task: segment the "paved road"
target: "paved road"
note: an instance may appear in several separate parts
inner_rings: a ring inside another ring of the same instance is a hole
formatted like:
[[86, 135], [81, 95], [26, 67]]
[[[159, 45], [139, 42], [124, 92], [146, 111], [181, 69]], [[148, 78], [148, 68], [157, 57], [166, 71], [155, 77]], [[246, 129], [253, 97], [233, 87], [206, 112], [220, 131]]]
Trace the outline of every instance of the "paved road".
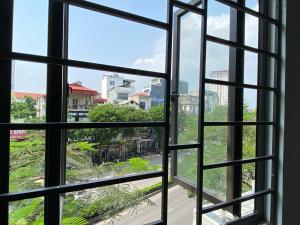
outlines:
[[[169, 220], [168, 224], [173, 225], [193, 225], [193, 212], [196, 205], [196, 200], [192, 198], [187, 198], [187, 192], [180, 186], [176, 185], [169, 189], [169, 205], [168, 216]], [[149, 198], [155, 205], [144, 205], [140, 206], [138, 210], [131, 212], [128, 209], [121, 213], [119, 217], [115, 219], [103, 221], [95, 225], [139, 225], [149, 223], [160, 219], [161, 213], [161, 193], [156, 194]]]

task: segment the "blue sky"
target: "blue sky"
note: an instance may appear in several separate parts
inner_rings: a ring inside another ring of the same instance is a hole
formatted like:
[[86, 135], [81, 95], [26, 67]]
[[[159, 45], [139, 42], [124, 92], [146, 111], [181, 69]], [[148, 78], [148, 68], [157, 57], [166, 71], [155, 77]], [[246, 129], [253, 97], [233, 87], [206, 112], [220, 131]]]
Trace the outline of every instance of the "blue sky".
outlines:
[[[71, 6], [70, 8], [69, 57], [74, 59], [141, 69], [164, 72], [165, 45], [165, 31], [129, 21]], [[47, 55], [48, 0], [15, 0], [14, 19], [14, 30], [13, 51], [41, 55]], [[16, 61], [15, 66], [15, 90], [20, 91], [37, 92], [46, 93], [46, 65], [42, 64]], [[167, 0], [92, 0], [94, 2], [162, 21], [166, 21]], [[186, 66], [182, 71], [184, 80], [188, 81], [190, 85], [190, 90], [197, 89], [197, 76], [191, 76], [192, 73], [196, 73], [197, 67], [188, 65], [195, 65], [197, 58], [195, 51], [199, 50], [199, 44], [196, 31], [200, 28], [199, 18], [191, 13], [189, 20], [183, 31], [186, 35], [186, 51], [184, 55], [186, 59]], [[208, 8], [209, 24], [208, 33], [228, 39], [229, 29], [228, 23], [229, 7], [210, 0]], [[88, 87], [100, 91], [101, 84], [99, 79], [108, 72], [97, 71], [74, 68], [69, 68], [69, 82], [80, 81]], [[207, 61], [212, 63], [207, 66], [208, 72], [219, 69], [226, 69], [228, 65], [226, 50], [213, 46], [213, 53]], [[131, 78], [137, 80], [136, 86], [138, 91], [145, 87], [149, 82], [149, 78], [132, 76]], [[248, 60], [253, 62], [245, 66], [252, 68], [255, 63], [255, 56], [249, 56]], [[245, 74], [250, 84], [256, 82], [253, 75]], [[247, 6], [254, 8], [257, 0], [248, 0]], [[250, 36], [250, 45], [253, 38]]]

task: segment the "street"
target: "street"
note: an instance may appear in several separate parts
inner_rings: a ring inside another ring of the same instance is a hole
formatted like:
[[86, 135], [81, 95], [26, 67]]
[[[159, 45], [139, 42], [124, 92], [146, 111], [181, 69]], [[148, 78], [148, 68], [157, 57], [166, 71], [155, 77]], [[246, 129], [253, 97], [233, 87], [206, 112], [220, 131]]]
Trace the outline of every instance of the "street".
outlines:
[[[167, 224], [174, 225], [193, 225], [193, 212], [196, 205], [196, 201], [195, 198], [188, 198], [187, 191], [178, 185], [176, 185], [169, 188], [168, 215], [169, 220]], [[141, 206], [136, 210], [126, 210], [121, 213], [117, 218], [109, 219], [95, 224], [98, 225], [138, 225], [150, 223], [160, 219], [161, 217], [161, 193], [159, 192], [149, 198], [154, 205], [150, 205], [146, 204]]]

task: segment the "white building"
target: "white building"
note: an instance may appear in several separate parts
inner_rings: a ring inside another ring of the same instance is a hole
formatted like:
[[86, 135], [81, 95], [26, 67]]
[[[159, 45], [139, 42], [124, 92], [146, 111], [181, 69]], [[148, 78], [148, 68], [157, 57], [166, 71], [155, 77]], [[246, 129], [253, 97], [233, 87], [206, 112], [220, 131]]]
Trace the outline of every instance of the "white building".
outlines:
[[[108, 99], [109, 103], [113, 101], [109, 101], [109, 91], [110, 93], [112, 89], [116, 89], [118, 87], [123, 87], [118, 90], [113, 91], [116, 92], [125, 90], [124, 91], [124, 95], [125, 97], [126, 93], [134, 93], [135, 90], [134, 85], [135, 81], [134, 80], [126, 79], [117, 74], [112, 74], [114, 75], [104, 75], [101, 80], [101, 84], [102, 98], [107, 99]], [[111, 98], [112, 96], [115, 100], [117, 98], [113, 97], [115, 93], [111, 93]], [[127, 98], [122, 100], [128, 100], [128, 95]]]
[[[208, 87], [208, 89], [209, 91], [217, 93], [218, 98], [217, 103], [219, 105], [227, 105], [228, 103], [228, 86], [222, 85], [209, 84]], [[215, 71], [211, 72], [210, 77], [212, 79], [224, 81], [227, 81], [229, 72], [228, 70], [221, 70], [219, 71]]]
[[151, 99], [149, 95], [145, 93], [141, 92], [143, 93], [137, 93], [130, 96], [129, 95], [129, 100], [133, 101], [138, 103], [141, 109], [148, 110], [151, 106]]

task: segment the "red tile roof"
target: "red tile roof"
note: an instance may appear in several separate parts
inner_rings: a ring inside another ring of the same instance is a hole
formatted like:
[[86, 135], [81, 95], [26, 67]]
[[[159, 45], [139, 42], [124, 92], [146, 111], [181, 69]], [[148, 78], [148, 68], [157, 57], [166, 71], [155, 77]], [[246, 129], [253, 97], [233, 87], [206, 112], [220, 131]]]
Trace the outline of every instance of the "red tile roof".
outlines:
[[23, 92], [19, 92], [13, 91], [12, 93], [12, 97], [13, 96], [17, 99], [24, 99], [27, 95], [27, 97], [31, 97], [33, 100], [37, 100], [40, 97], [44, 97], [47, 95], [45, 94], [37, 93]]
[[96, 103], [103, 103], [107, 102], [107, 99], [105, 99], [99, 96], [95, 96], [97, 97], [94, 97], [93, 102]]
[[76, 94], [82, 94], [94, 96], [97, 95], [97, 91], [92, 89], [90, 89], [78, 83], [72, 83], [70, 84], [69, 85], [70, 90], [71, 88], [70, 92]]

